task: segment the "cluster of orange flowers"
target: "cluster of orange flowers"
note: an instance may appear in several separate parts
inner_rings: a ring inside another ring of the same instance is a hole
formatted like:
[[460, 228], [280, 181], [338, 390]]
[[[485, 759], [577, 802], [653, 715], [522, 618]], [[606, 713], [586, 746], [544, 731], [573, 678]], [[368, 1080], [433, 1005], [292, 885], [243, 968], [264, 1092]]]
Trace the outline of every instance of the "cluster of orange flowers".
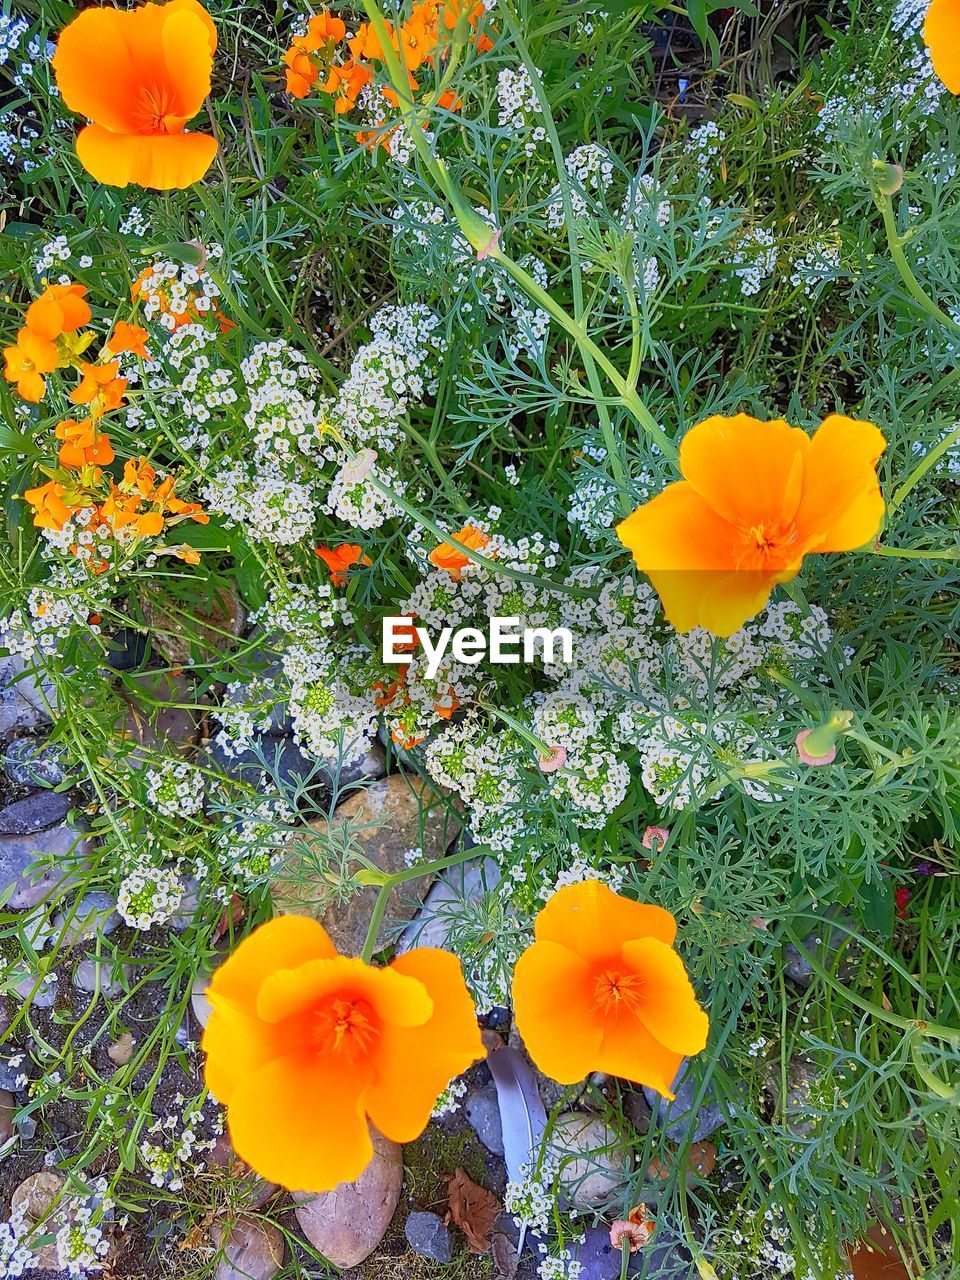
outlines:
[[[207, 1086], [226, 1107], [233, 1149], [260, 1175], [291, 1190], [320, 1193], [358, 1177], [373, 1157], [370, 1124], [396, 1142], [414, 1141], [426, 1126], [437, 1099], [450, 1082], [484, 1054], [476, 1016], [458, 959], [446, 950], [414, 948], [381, 969], [339, 954], [322, 926], [313, 919], [283, 915], [254, 931], [213, 975], [207, 994], [213, 1010], [203, 1036]], [[519, 1029], [535, 1063], [562, 1083], [573, 1083], [598, 1069], [653, 1088], [668, 1098], [682, 1059], [705, 1048], [709, 1025], [675, 949], [676, 921], [665, 909], [628, 900], [593, 880], [558, 890], [538, 915], [533, 943], [518, 960], [513, 995]], [[270, 1099], [269, 1124], [264, 1121], [263, 1099]]]
[[[86, 417], [63, 419], [53, 431], [59, 444], [57, 468], [45, 469], [49, 478], [45, 484], [27, 490], [23, 496], [33, 509], [35, 526], [59, 532], [73, 517], [85, 512], [86, 529], [130, 530], [138, 537], [158, 536], [166, 526], [188, 518], [204, 523], [209, 519], [197, 504], [184, 502], [173, 494], [175, 480], [169, 477], [159, 482], [147, 459], [127, 460], [120, 483], [103, 471], [116, 460], [113, 445], [101, 427], [103, 416], [123, 405], [127, 384], [116, 357], [127, 352], [146, 359], [148, 333], [138, 325], [118, 320], [95, 362], [82, 358], [96, 338], [92, 332], [81, 332], [92, 320], [83, 284], [69, 283], [50, 286], [28, 307], [14, 345], [4, 348], [5, 378], [16, 385], [18, 394], [28, 402], [39, 403], [47, 392], [47, 376], [59, 369], [74, 368], [80, 375], [79, 383], [68, 393], [72, 403], [85, 409]], [[92, 543], [72, 547], [73, 552], [84, 557], [93, 572], [104, 572], [108, 566]], [[185, 559], [195, 560], [196, 554], [186, 547], [174, 551]]]
[[[371, 23], [360, 24], [355, 36], [347, 40], [345, 23], [325, 10], [311, 19], [305, 34], [294, 39], [285, 56], [286, 86], [289, 94], [304, 99], [315, 84], [332, 98], [335, 111], [342, 115], [354, 108], [363, 89], [375, 80], [374, 63], [383, 63], [386, 57], [380, 40]], [[409, 18], [399, 26], [385, 21], [391, 45], [408, 74], [410, 89], [415, 92], [421, 87], [414, 74], [425, 64], [434, 65], [461, 22], [474, 31], [484, 12], [484, 5], [477, 0], [422, 0], [413, 6]], [[453, 91], [446, 91], [437, 100], [439, 107], [455, 111], [461, 105]], [[475, 35], [476, 48], [482, 53], [492, 48], [492, 42], [486, 34]], [[384, 97], [395, 107], [398, 103], [396, 92], [388, 86], [382, 89]], [[375, 136], [369, 133], [359, 133], [358, 140], [368, 142]], [[383, 145], [389, 146], [387, 138], [378, 138]], [[341, 44], [347, 56], [337, 54]]]

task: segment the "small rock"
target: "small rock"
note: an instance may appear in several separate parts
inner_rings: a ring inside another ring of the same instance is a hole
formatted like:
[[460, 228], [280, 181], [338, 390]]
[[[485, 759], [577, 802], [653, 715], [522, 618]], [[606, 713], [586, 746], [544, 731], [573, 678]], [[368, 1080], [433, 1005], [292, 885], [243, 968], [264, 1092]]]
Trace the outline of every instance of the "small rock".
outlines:
[[52, 681], [43, 674], [38, 675], [21, 656], [12, 654], [0, 657], [0, 739], [5, 739], [14, 733], [33, 730], [51, 719], [51, 711], [57, 708], [56, 691]]
[[169, 754], [192, 744], [196, 735], [196, 725], [193, 713], [189, 708], [195, 698], [183, 676], [154, 671], [147, 671], [125, 677], [123, 689], [128, 709], [115, 727], [118, 737], [134, 746], [124, 759], [135, 768], [149, 760], [144, 750], [163, 750]]
[[447, 868], [433, 884], [418, 912], [399, 940], [397, 949], [402, 953], [414, 947], [446, 947], [449, 933], [456, 925], [457, 907], [476, 900], [497, 886], [501, 877], [499, 864], [492, 856]]
[[295, 791], [303, 788], [309, 795], [327, 787], [327, 774], [318, 761], [305, 755], [292, 739], [261, 734], [254, 737], [252, 747], [232, 755], [228, 754], [221, 743], [213, 741], [200, 763], [202, 767], [240, 783], [262, 790], [264, 776], [272, 776], [284, 791]]
[[14, 1135], [14, 1118], [17, 1108], [16, 1100], [11, 1092], [5, 1089], [0, 1089], [0, 1145], [4, 1144]]
[[859, 944], [850, 941], [850, 934], [842, 929], [832, 927], [829, 920], [825, 920], [820, 928], [806, 937], [803, 942], [803, 951], [790, 942], [783, 947], [784, 963], [784, 974], [801, 990], [807, 990], [814, 980], [814, 972], [804, 952], [808, 953], [821, 963], [829, 967], [830, 959], [840, 948], [844, 947], [844, 955], [838, 975], [842, 978], [849, 970], [852, 963], [860, 952]]
[[398, 1145], [371, 1128], [375, 1157], [355, 1182], [341, 1184], [329, 1192], [318, 1194], [294, 1192], [293, 1197], [299, 1206], [296, 1211], [297, 1220], [308, 1241], [334, 1266], [343, 1269], [359, 1265], [371, 1254], [385, 1234], [399, 1202], [403, 1179], [402, 1153]]
[[405, 1224], [405, 1235], [410, 1248], [419, 1255], [440, 1263], [450, 1263], [453, 1255], [453, 1244], [451, 1234], [438, 1215], [431, 1212], [414, 1212], [409, 1215]]
[[61, 935], [61, 945], [68, 947], [73, 947], [100, 937], [109, 936], [117, 928], [121, 921], [114, 896], [104, 891], [91, 891], [83, 896], [73, 909], [68, 912], [58, 912], [53, 921], [53, 930]]
[[[348, 824], [363, 855], [389, 874], [406, 868], [405, 853], [422, 845], [425, 861], [441, 858], [459, 831], [459, 821], [449, 813], [440, 793], [418, 778], [394, 773], [351, 795], [338, 805], [331, 820], [319, 819], [294, 834], [288, 844], [286, 862], [272, 882], [271, 890], [276, 911], [319, 917], [342, 955], [360, 954], [378, 891], [372, 887], [359, 890], [346, 903], [327, 909], [330, 885], [317, 872], [317, 865], [323, 866], [327, 855], [324, 847], [332, 829], [337, 834]], [[426, 890], [425, 877], [410, 894], [394, 892], [388, 908], [392, 919], [410, 919], [416, 908], [415, 892]], [[317, 834], [322, 846], [311, 857], [310, 847]]]
[[214, 1244], [222, 1252], [215, 1274], [215, 1280], [270, 1280], [281, 1267], [285, 1254], [285, 1242], [283, 1234], [274, 1223], [244, 1215], [234, 1222], [228, 1234], [223, 1226], [216, 1224], [211, 1231]]
[[[44, 1169], [30, 1176], [16, 1188], [11, 1199], [11, 1218], [18, 1210], [24, 1213], [26, 1224], [31, 1227], [43, 1224], [43, 1234], [55, 1234], [66, 1222], [66, 1217], [60, 1205], [54, 1205], [63, 1190], [65, 1179], [60, 1174], [48, 1169]], [[40, 1269], [57, 1270], [57, 1250], [55, 1241], [40, 1248], [37, 1254], [37, 1264]]]
[[202, 911], [203, 903], [199, 881], [194, 877], [187, 877], [183, 883], [183, 892], [177, 912], [167, 921], [168, 927], [178, 932], [184, 931], [192, 924], [196, 922]]
[[70, 807], [70, 801], [67, 794], [47, 791], [41, 791], [9, 805], [0, 812], [0, 836], [11, 836], [32, 835], [63, 821]]
[[58, 990], [58, 979], [56, 973], [46, 973], [42, 978], [38, 975], [30, 974], [15, 984], [14, 991], [25, 1000], [29, 999], [33, 1007], [40, 1009], [49, 1009], [55, 1004]]
[[504, 1150], [500, 1110], [496, 1086], [492, 1082], [473, 1090], [466, 1096], [464, 1107], [468, 1121], [487, 1150], [496, 1155], [503, 1156]]
[[623, 1092], [623, 1107], [624, 1113], [637, 1132], [641, 1134], [647, 1134], [650, 1125], [652, 1114], [651, 1109], [640, 1089], [625, 1086]]
[[[658, 1280], [689, 1280], [694, 1270], [686, 1256], [682, 1253], [679, 1239], [664, 1226], [658, 1225], [653, 1241], [635, 1254], [629, 1256], [627, 1275], [649, 1277]], [[622, 1256], [620, 1249], [614, 1249], [610, 1242], [609, 1227], [595, 1226], [586, 1228], [584, 1241], [572, 1250], [581, 1267], [578, 1280], [620, 1280]]]
[[[79, 990], [92, 993], [98, 989], [104, 998], [110, 999], [122, 993], [125, 988], [124, 978], [119, 975], [114, 976], [114, 967], [109, 961], [84, 958], [77, 964], [73, 979], [74, 984]], [[129, 975], [128, 966], [121, 966], [124, 977]]]
[[65, 775], [62, 763], [64, 754], [62, 748], [28, 737], [21, 737], [8, 743], [3, 754], [3, 767], [13, 784], [24, 786], [55, 787], [64, 781]]
[[206, 1157], [208, 1165], [225, 1169], [232, 1177], [231, 1202], [240, 1204], [249, 1209], [258, 1209], [267, 1203], [278, 1190], [278, 1185], [267, 1181], [254, 1172], [233, 1150], [227, 1133], [219, 1135]]
[[365, 753], [356, 761], [339, 769], [327, 766], [324, 770], [330, 794], [339, 796], [340, 792], [355, 787], [360, 783], [378, 781], [387, 775], [385, 750], [376, 739], [368, 743]]
[[701, 1141], [690, 1144], [687, 1155], [689, 1169], [699, 1177], [705, 1179], [712, 1173], [715, 1167], [717, 1158], [717, 1150], [714, 1144], [708, 1141]]
[[74, 871], [83, 868], [92, 850], [92, 842], [70, 824], [62, 823], [58, 826], [30, 835], [0, 836], [0, 891], [12, 889], [5, 905], [15, 908], [31, 908], [48, 899], [61, 896], [75, 880]]
[[699, 1142], [709, 1136], [728, 1120], [728, 1110], [718, 1102], [709, 1087], [701, 1103], [691, 1130], [692, 1111], [699, 1084], [693, 1071], [689, 1070], [689, 1060], [684, 1060], [671, 1085], [676, 1098], [671, 1102], [664, 1099], [654, 1090], [644, 1085], [643, 1094], [652, 1112], [655, 1122], [663, 1126], [668, 1137], [678, 1144]]
[[810, 1094], [819, 1074], [815, 1065], [799, 1054], [788, 1061], [786, 1073], [786, 1099], [781, 1098], [782, 1084], [779, 1061], [770, 1061], [764, 1076], [764, 1083], [780, 1113], [778, 1120], [797, 1136], [809, 1137], [816, 1125], [816, 1117], [810, 1105]]
[[200, 607], [175, 609], [171, 603], [144, 591], [140, 596], [144, 619], [150, 631], [152, 641], [174, 666], [186, 666], [192, 662], [209, 663], [215, 661], [218, 655], [232, 648], [246, 627], [246, 610], [233, 584], [221, 584]]
[[551, 1148], [564, 1162], [560, 1172], [561, 1185], [578, 1209], [587, 1210], [599, 1207], [623, 1186], [630, 1164], [629, 1152], [621, 1136], [608, 1124], [599, 1118], [583, 1111], [572, 1111], [559, 1116], [553, 1128], [550, 1139]]
[[115, 1043], [110, 1044], [106, 1051], [110, 1060], [118, 1066], [126, 1065], [132, 1057], [134, 1044], [134, 1039], [131, 1033], [123, 1032]]

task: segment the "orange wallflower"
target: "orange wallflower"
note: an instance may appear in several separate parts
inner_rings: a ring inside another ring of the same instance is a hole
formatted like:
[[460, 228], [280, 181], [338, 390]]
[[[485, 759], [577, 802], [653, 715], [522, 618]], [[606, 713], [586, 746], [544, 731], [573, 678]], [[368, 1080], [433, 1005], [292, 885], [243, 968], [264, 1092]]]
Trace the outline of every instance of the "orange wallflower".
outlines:
[[50, 341], [54, 341], [63, 334], [72, 333], [91, 322], [91, 310], [85, 299], [87, 288], [79, 283], [50, 285], [27, 309], [24, 318], [25, 327], [34, 333]]
[[136, 460], [130, 459], [124, 464], [123, 480], [119, 486], [115, 485], [101, 507], [101, 518], [115, 530], [131, 527], [138, 537], [155, 536], [161, 533], [167, 524], [176, 523], [188, 518], [202, 524], [209, 524], [209, 517], [197, 503], [188, 503], [174, 496], [175, 479], [169, 476], [158, 484], [154, 468], [142, 457]]
[[91, 417], [96, 418], [117, 407], [123, 403], [123, 394], [127, 385], [127, 379], [119, 376], [119, 362], [111, 361], [104, 364], [95, 364], [83, 361], [81, 365], [82, 378], [80, 384], [70, 392], [70, 400], [77, 405], [88, 405]]
[[216, 27], [198, 0], [172, 0], [162, 5], [147, 3], [130, 11], [98, 6], [84, 10], [61, 32], [53, 65], [58, 86], [67, 106], [93, 122], [81, 130], [76, 142], [79, 161], [97, 181], [121, 188], [131, 183], [157, 190], [182, 189], [199, 180], [211, 165], [218, 147], [214, 137], [185, 131], [186, 124], [198, 113], [210, 91], [213, 57], [217, 42]]
[[[460, 549], [448, 541], [438, 545], [429, 555], [428, 559], [438, 569], [446, 570], [455, 580], [459, 580], [463, 570], [471, 561]], [[452, 536], [460, 543], [473, 550], [483, 550], [490, 542], [490, 536], [474, 526], [466, 524]]]
[[367, 566], [372, 564], [370, 557], [364, 553], [361, 547], [355, 544], [343, 544], [334, 548], [323, 546], [315, 547], [315, 552], [326, 564], [330, 573], [331, 582], [334, 586], [341, 587], [346, 585], [350, 567], [357, 564]]
[[794, 578], [806, 553], [851, 551], [870, 542], [879, 531], [885, 508], [875, 469], [886, 442], [876, 425], [837, 415], [828, 416], [813, 437], [781, 420], [762, 422], [741, 414], [731, 418], [711, 417], [693, 428], [681, 442], [679, 463], [684, 479], [671, 485], [616, 526], [618, 535], [659, 594], [668, 620], [682, 633], [700, 625], [717, 636], [729, 636], [764, 607], [774, 586]]
[[97, 429], [95, 422], [91, 419], [86, 419], [80, 422], [70, 419], [60, 422], [55, 430], [55, 437], [63, 442], [57, 458], [62, 465], [69, 468], [80, 468], [88, 465], [107, 466], [114, 460], [115, 455], [109, 439]]
[[344, 39], [346, 28], [342, 20], [323, 11], [312, 18], [304, 35], [293, 39], [285, 55], [286, 79], [286, 90], [297, 98], [304, 98], [318, 78], [318, 63], [312, 55], [319, 54], [321, 62], [326, 62], [332, 54], [334, 45]]
[[113, 356], [128, 352], [144, 359], [149, 358], [146, 346], [148, 339], [147, 331], [141, 327], [121, 320], [117, 322], [111, 335], [104, 347], [104, 353]]
[[681, 960], [673, 948], [677, 925], [671, 914], [658, 906], [637, 903], [617, 894], [597, 881], [590, 880], [559, 889], [536, 917], [534, 942], [521, 956], [515, 968], [513, 995], [518, 1030], [537, 1067], [562, 1084], [574, 1084], [596, 1069], [652, 1088], [672, 1099], [670, 1086], [684, 1057], [704, 1049], [709, 1027], [707, 1015], [699, 1006]]
[[44, 375], [54, 371], [59, 366], [59, 355], [55, 343], [24, 327], [18, 332], [15, 344], [4, 348], [3, 353], [5, 364], [4, 379], [16, 385], [18, 395], [23, 399], [32, 403], [39, 403], [45, 394], [46, 386]]
[[324, 928], [312, 919], [283, 915], [253, 931], [213, 975], [207, 993], [213, 1011], [203, 1036], [206, 1084], [226, 1108], [231, 1141], [239, 1156], [262, 1176], [291, 1190], [322, 1192], [359, 1176], [373, 1156], [369, 1123], [398, 1143], [415, 1140], [426, 1126], [438, 1097], [451, 1080], [484, 1054], [475, 1014], [457, 957], [437, 949], [413, 949], [382, 969], [338, 955]]
[[923, 30], [923, 38], [928, 48], [935, 72], [949, 91], [960, 95], [960, 0], [933, 0], [929, 6]]
[[352, 59], [341, 66], [330, 66], [326, 81], [322, 87], [322, 91], [333, 96], [336, 114], [346, 113], [354, 107], [362, 89], [373, 80], [373, 73], [371, 69]]
[[34, 510], [34, 525], [39, 528], [47, 528], [59, 531], [74, 512], [64, 501], [66, 487], [61, 482], [50, 480], [44, 485], [25, 490], [24, 497]]

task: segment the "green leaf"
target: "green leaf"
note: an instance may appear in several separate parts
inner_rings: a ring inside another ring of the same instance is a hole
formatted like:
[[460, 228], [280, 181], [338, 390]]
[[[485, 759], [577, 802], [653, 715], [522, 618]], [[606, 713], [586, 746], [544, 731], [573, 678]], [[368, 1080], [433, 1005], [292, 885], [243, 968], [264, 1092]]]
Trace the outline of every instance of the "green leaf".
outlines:
[[860, 918], [864, 928], [885, 938], [893, 937], [895, 917], [895, 903], [893, 885], [888, 875], [864, 885], [861, 892]]

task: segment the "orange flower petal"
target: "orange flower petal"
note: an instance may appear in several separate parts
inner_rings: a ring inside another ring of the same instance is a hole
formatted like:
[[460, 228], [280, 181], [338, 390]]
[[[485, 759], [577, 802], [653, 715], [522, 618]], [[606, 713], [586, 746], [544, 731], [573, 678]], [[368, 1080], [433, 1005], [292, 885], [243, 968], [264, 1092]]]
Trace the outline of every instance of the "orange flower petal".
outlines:
[[260, 988], [266, 975], [280, 968], [294, 968], [312, 960], [333, 958], [338, 953], [324, 928], [312, 918], [291, 915], [280, 916], [256, 929], [244, 939], [212, 977], [209, 991], [250, 1009], [255, 1009]]
[[202, 1048], [205, 1054], [205, 1081], [212, 1094], [224, 1105], [229, 1105], [240, 1085], [256, 1071], [277, 1056], [277, 1039], [272, 1028], [258, 1019], [250, 1016], [227, 998], [209, 990], [207, 994], [212, 1010], [202, 1037]]
[[885, 507], [876, 473], [876, 465], [886, 446], [885, 438], [874, 424], [837, 415], [826, 418], [813, 437], [807, 463], [803, 495], [797, 520], [810, 534], [819, 536], [815, 549], [824, 552], [841, 552], [863, 547], [879, 532]]
[[700, 1052], [706, 1045], [709, 1026], [707, 1015], [700, 1007], [680, 956], [669, 946], [653, 938], [642, 938], [625, 943], [622, 957], [643, 980], [642, 992], [637, 1005], [639, 1019], [650, 1033], [666, 1048], [683, 1055], [692, 1055]]
[[290, 1190], [322, 1192], [360, 1176], [374, 1154], [361, 1099], [370, 1079], [362, 1064], [352, 1071], [343, 1071], [342, 1064], [325, 1058], [296, 1053], [270, 1061], [246, 1078], [234, 1092], [227, 1114], [229, 1135], [236, 1153], [263, 1177]]
[[715, 416], [698, 423], [684, 437], [680, 446], [679, 463], [682, 474], [711, 509], [729, 523], [741, 529], [773, 522], [786, 523], [793, 519], [799, 504], [802, 490], [803, 464], [811, 443], [807, 433], [780, 420], [761, 422], [742, 413], [730, 418]]
[[417, 948], [395, 959], [388, 969], [422, 985], [433, 1000], [433, 1013], [427, 1023], [417, 1027], [401, 1027], [392, 1022], [384, 1024], [374, 1055], [375, 1078], [365, 1097], [365, 1107], [375, 1127], [398, 1143], [412, 1141], [423, 1132], [439, 1095], [454, 1078], [483, 1056], [484, 1052], [473, 1003], [464, 980], [459, 959], [449, 952], [430, 948]]
[[[575, 1084], [597, 1067], [603, 1032], [603, 1022], [593, 996], [594, 983], [590, 963], [570, 948], [555, 941], [537, 941], [521, 955], [515, 967], [512, 989], [517, 1027], [528, 1051], [540, 1070], [562, 1084]], [[550, 902], [566, 891], [560, 890]], [[588, 925], [583, 934], [590, 934]]]
[[683, 1055], [670, 1050], [651, 1034], [638, 1019], [624, 1017], [606, 1024], [600, 1048], [591, 1065], [591, 1069], [599, 1070], [654, 1089], [667, 1099], [673, 1099], [672, 1083], [683, 1060]]
[[98, 181], [106, 185], [122, 187], [132, 183], [155, 190], [184, 189], [202, 178], [212, 163], [217, 151], [217, 143], [214, 138], [198, 133], [161, 135], [126, 135], [112, 132], [97, 123], [83, 129], [77, 139], [77, 154], [85, 169]]
[[375, 969], [358, 958], [336, 957], [314, 960], [299, 965], [296, 969], [284, 968], [269, 974], [264, 980], [257, 999], [257, 1015], [267, 1023], [278, 1023], [309, 1010], [325, 997], [335, 994], [366, 1001], [382, 1023], [403, 1027], [420, 1027], [433, 1015], [433, 1003], [423, 984], [390, 969]]
[[932, 0], [927, 12], [923, 33], [924, 40], [929, 50], [934, 69], [940, 79], [950, 92], [960, 95], [960, 0]]
[[666, 618], [677, 631], [686, 632], [698, 626], [719, 637], [729, 637], [763, 609], [775, 585], [790, 580], [797, 570], [769, 573], [752, 570], [712, 571], [667, 571], [649, 571], [648, 577], [660, 597]]
[[549, 941], [557, 943], [590, 962], [620, 955], [623, 945], [630, 940], [645, 937], [653, 937], [670, 946], [676, 937], [676, 922], [669, 912], [656, 905], [638, 903], [617, 894], [596, 879], [563, 887], [551, 896], [537, 917], [534, 931], [537, 941]]

